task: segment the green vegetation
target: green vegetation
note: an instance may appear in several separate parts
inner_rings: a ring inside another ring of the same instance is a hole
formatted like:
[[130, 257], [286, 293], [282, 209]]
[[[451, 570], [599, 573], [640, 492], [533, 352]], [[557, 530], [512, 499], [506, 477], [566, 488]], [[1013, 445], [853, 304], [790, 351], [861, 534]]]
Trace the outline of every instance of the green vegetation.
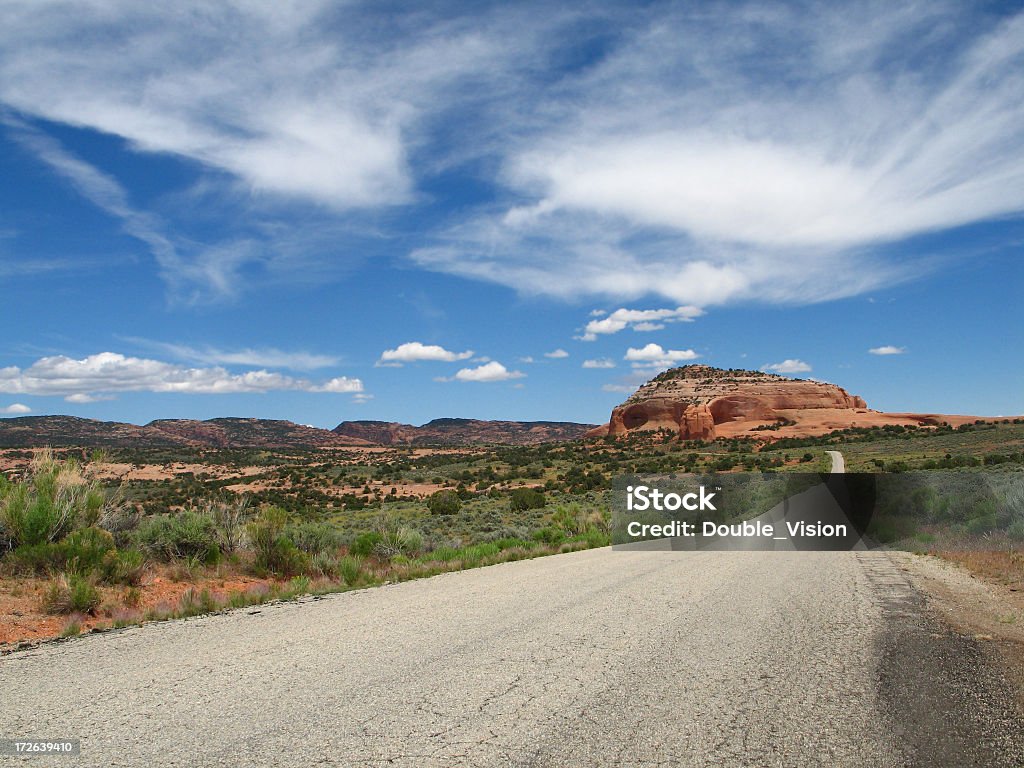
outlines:
[[[75, 449], [36, 453], [30, 466], [0, 477], [0, 575], [49, 578], [48, 609], [86, 614], [97, 609], [93, 591], [137, 588], [147, 570], [159, 566], [183, 580], [197, 582], [220, 569], [283, 581], [275, 587], [234, 596], [204, 595], [201, 583], [178, 604], [151, 610], [152, 616], [162, 618], [298, 595], [335, 591], [608, 544], [611, 479], [626, 474], [724, 473], [744, 470], [771, 473], [828, 471], [827, 448], [842, 450], [849, 472], [947, 469], [1015, 475], [1024, 463], [1024, 424], [1019, 421], [932, 428], [888, 427], [843, 430], [820, 438], [771, 440], [773, 430], [766, 427], [764, 437], [679, 442], [671, 432], [634, 433], [624, 438], [524, 446], [482, 446], [436, 449], [397, 447], [377, 451], [225, 450], [179, 447], [115, 449], [94, 456]], [[944, 544], [944, 531], [991, 539], [995, 530], [1012, 547], [1024, 542], [1024, 491], [1011, 489], [1002, 497], [943, 507], [938, 490], [915, 492], [913, 526], [885, 531], [886, 515], [879, 517], [879, 535], [929, 549]], [[99, 481], [91, 461], [159, 470], [135, 475], [149, 479]], [[122, 623], [143, 618], [127, 601]]]

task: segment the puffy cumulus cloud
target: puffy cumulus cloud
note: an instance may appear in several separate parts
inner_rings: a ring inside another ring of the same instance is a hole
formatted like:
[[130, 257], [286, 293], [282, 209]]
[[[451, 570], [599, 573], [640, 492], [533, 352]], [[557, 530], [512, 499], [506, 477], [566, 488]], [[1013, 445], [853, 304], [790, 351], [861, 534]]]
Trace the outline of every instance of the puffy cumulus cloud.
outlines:
[[605, 358], [599, 359], [586, 359], [582, 364], [582, 368], [587, 369], [608, 369], [615, 368], [616, 364], [611, 359]]
[[311, 386], [301, 386], [297, 388], [312, 392], [339, 393], [361, 393], [363, 388], [361, 380], [342, 376], [333, 378], [321, 384], [315, 384]]
[[813, 368], [807, 363], [798, 359], [786, 359], [778, 363], [770, 364], [763, 366], [762, 370], [769, 371], [781, 374], [789, 374], [810, 372]]
[[892, 345], [884, 345], [875, 348], [871, 348], [867, 351], [872, 355], [887, 356], [904, 354], [906, 352], [906, 348]]
[[438, 345], [426, 345], [417, 341], [404, 343], [393, 349], [385, 350], [381, 355], [377, 363], [378, 367], [400, 367], [406, 363], [420, 361], [434, 361], [451, 362], [469, 359], [474, 355], [472, 350], [457, 353], [448, 350]]
[[631, 362], [632, 367], [643, 369], [662, 369], [671, 367], [679, 362], [696, 359], [699, 355], [693, 349], [679, 350], [666, 350], [656, 343], [651, 343], [641, 348], [629, 348], [625, 354], [624, 359]]
[[339, 377], [320, 383], [263, 370], [232, 373], [222, 367], [192, 368], [152, 359], [129, 357], [114, 352], [103, 352], [80, 359], [59, 356], [43, 357], [24, 370], [15, 366], [0, 369], [0, 392], [66, 396], [73, 402], [89, 402], [101, 395], [119, 392], [142, 391], [165, 393], [214, 394], [227, 393], [259, 393], [280, 390], [337, 393], [354, 393], [363, 391], [360, 379]]
[[636, 310], [623, 308], [618, 309], [605, 316], [602, 311], [599, 319], [589, 321], [579, 339], [585, 341], [595, 341], [599, 335], [613, 334], [630, 327], [636, 331], [651, 331], [663, 329], [666, 322], [691, 321], [705, 313], [700, 308], [693, 306], [681, 306], [675, 309]]
[[498, 361], [492, 361], [477, 367], [460, 369], [452, 378], [457, 381], [468, 382], [497, 382], [526, 377], [524, 373], [517, 371], [510, 371]]
[[21, 403], [14, 403], [0, 409], [0, 413], [11, 415], [22, 415], [30, 413], [33, 409]]
[[545, 357], [553, 359], [560, 359], [569, 357], [569, 353], [563, 349], [559, 348], [549, 352], [544, 353]]

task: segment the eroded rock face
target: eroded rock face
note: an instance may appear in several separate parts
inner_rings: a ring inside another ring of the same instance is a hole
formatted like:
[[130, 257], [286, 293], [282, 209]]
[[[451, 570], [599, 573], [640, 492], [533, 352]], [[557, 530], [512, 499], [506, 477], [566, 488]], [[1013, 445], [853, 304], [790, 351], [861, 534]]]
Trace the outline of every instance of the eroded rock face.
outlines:
[[664, 372], [643, 386], [623, 404], [613, 410], [609, 424], [587, 434], [592, 437], [624, 435], [636, 430], [652, 430], [667, 429], [677, 433], [680, 440], [714, 439], [717, 425], [734, 422], [778, 423], [789, 418], [790, 414], [811, 409], [867, 409], [863, 399], [851, 395], [837, 385], [788, 378], [763, 372], [719, 369], [702, 365], [689, 365]]

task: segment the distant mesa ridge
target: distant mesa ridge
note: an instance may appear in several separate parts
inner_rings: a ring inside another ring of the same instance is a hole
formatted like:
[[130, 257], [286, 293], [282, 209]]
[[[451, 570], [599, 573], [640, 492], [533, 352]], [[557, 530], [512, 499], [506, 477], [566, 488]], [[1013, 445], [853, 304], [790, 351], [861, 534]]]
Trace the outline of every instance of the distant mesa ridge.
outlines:
[[514, 422], [447, 418], [435, 420], [420, 427], [390, 422], [368, 421], [342, 422], [334, 431], [296, 424], [290, 421], [250, 418], [218, 418], [209, 420], [169, 419], [155, 420], [143, 426], [120, 422], [101, 421], [71, 416], [31, 416], [0, 419], [0, 448], [64, 447], [79, 446], [118, 448], [155, 448], [170, 447], [300, 449], [386, 445], [529, 444], [580, 438], [595, 425], [566, 422]]
[[955, 425], [971, 420], [975, 417], [928, 414], [884, 413], [869, 409], [863, 399], [836, 385], [812, 380], [795, 379], [771, 373], [738, 369], [724, 369], [695, 364], [670, 369], [654, 377], [612, 411], [609, 422], [587, 433], [588, 437], [622, 436], [638, 431], [669, 430], [681, 440], [710, 440], [719, 437], [759, 436], [763, 437], [810, 436], [855, 426], [878, 426], [889, 424], [932, 426], [945, 422]]
[[667, 430], [681, 440], [706, 440], [735, 437], [773, 438], [816, 436], [843, 428], [894, 425], [936, 426], [945, 423], [955, 426], [974, 421], [978, 417], [912, 413], [885, 413], [869, 409], [863, 399], [834, 384], [791, 378], [766, 372], [687, 365], [659, 373], [613, 410], [608, 423], [600, 426], [560, 421], [495, 421], [460, 418], [438, 418], [420, 426], [391, 422], [366, 420], [344, 421], [331, 431], [280, 420], [249, 418], [219, 418], [207, 420], [159, 419], [143, 426], [65, 416], [32, 416], [0, 418], [0, 448], [63, 447], [76, 446], [154, 448], [181, 446], [228, 448], [304, 449], [381, 446], [451, 446], [485, 444], [526, 445], [588, 438], [621, 437], [637, 432]]
[[499, 444], [532, 444], [580, 439], [596, 426], [571, 422], [535, 421], [524, 422], [512, 421], [493, 421], [457, 418], [438, 418], [418, 427], [401, 423], [377, 421], [344, 421], [333, 430], [336, 434], [384, 445], [436, 445]]

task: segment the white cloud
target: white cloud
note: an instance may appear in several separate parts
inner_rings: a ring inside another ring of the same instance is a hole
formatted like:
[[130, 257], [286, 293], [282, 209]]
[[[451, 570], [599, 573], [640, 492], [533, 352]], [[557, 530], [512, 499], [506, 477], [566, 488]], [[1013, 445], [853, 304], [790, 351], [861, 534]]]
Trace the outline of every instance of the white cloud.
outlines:
[[228, 393], [259, 393], [280, 390], [315, 392], [354, 393], [362, 390], [361, 380], [338, 377], [321, 384], [260, 369], [234, 374], [222, 367], [190, 368], [157, 360], [124, 356], [114, 352], [103, 352], [80, 359], [59, 356], [43, 357], [24, 370], [15, 366], [0, 368], [0, 392], [72, 397], [79, 396], [74, 402], [87, 402], [96, 395], [132, 391], [211, 394]]
[[6, 414], [19, 415], [30, 413], [32, 409], [24, 404], [18, 403], [14, 403], [0, 409], [0, 413]]
[[627, 393], [631, 394], [636, 391], [639, 385], [635, 386], [627, 384], [614, 384], [610, 383], [602, 386], [602, 390], [608, 392], [623, 393]]
[[599, 359], [587, 359], [582, 364], [582, 368], [587, 369], [608, 369], [617, 367], [612, 359], [604, 358]]
[[[367, 4], [299, 3], [80, 3], [6, 3], [0, 25], [0, 102], [8, 112], [120, 138], [126, 152], [186, 159], [218, 197], [239, 199], [254, 221], [298, 203], [349, 226], [384, 208], [417, 203], [417, 181], [456, 167], [498, 168], [480, 206], [461, 205], [412, 259], [423, 267], [510, 286], [527, 293], [567, 298], [590, 294], [634, 301], [648, 294], [703, 307], [730, 302], [812, 302], [853, 295], [921, 275], [929, 266], [915, 244], [892, 257], [875, 247], [971, 223], [1021, 214], [1024, 200], [1024, 13], [975, 10], [970, 3], [733, 4], [725, 15], [692, 4], [568, 10], [504, 3], [463, 13], [425, 8], [396, 15]], [[166, 279], [233, 295], [246, 273], [276, 264], [266, 240], [282, 221], [187, 255], [185, 237], [130, 201], [112, 176], [51, 144], [32, 150], [152, 250]], [[566, 67], [566, 41], [595, 53], [579, 66]], [[319, 262], [337, 262], [338, 249], [322, 245]]]
[[362, 393], [362, 380], [342, 376], [333, 378], [323, 384], [308, 386], [304, 386], [294, 387], [307, 391], [314, 392], [337, 393]]
[[565, 107], [550, 106], [550, 124], [526, 141], [510, 144], [503, 178], [512, 204], [504, 210], [461, 223], [412, 256], [427, 267], [513, 286], [522, 292], [568, 298], [584, 294], [634, 298], [648, 293], [702, 306], [749, 300], [804, 304], [856, 294], [918, 276], [932, 268], [926, 252], [913, 245], [896, 258], [875, 247], [966, 224], [1021, 213], [1024, 202], [1024, 13], [983, 16], [952, 2], [910, 6], [855, 2], [836, 6], [738, 4], [722, 15], [687, 8], [650, 14], [623, 34], [620, 45], [585, 74], [557, 89]]
[[869, 354], [884, 356], [905, 354], [907, 348], [890, 345], [883, 345], [883, 346], [872, 348], [868, 350]]
[[454, 375], [454, 380], [466, 382], [495, 382], [526, 377], [524, 373], [517, 371], [509, 371], [500, 362], [492, 361], [478, 367], [461, 369]]
[[531, 364], [535, 363], [535, 359], [531, 356], [526, 356], [518, 358], [518, 362], [525, 364]]
[[807, 363], [798, 359], [786, 359], [781, 362], [772, 364], [765, 365], [761, 370], [771, 371], [777, 373], [786, 374], [810, 372], [813, 368]]
[[566, 350], [559, 348], [549, 352], [544, 353], [545, 357], [553, 359], [559, 359], [566, 358], [570, 355]]
[[353, 395], [352, 401], [357, 404], [363, 404], [368, 402], [374, 398], [374, 395], [360, 392]]
[[134, 337], [125, 337], [124, 341], [130, 342], [141, 347], [160, 351], [177, 359], [211, 365], [237, 365], [287, 369], [303, 371], [317, 369], [337, 365], [340, 359], [336, 356], [318, 354], [301, 351], [283, 351], [272, 347], [262, 348], [245, 348], [234, 350], [225, 350], [210, 346], [206, 346], [199, 348], [188, 345], [162, 342]]
[[111, 395], [96, 395], [78, 392], [80, 393], [70, 394], [63, 399], [67, 402], [77, 404], [86, 404], [104, 401], [114, 400], [116, 398]]
[[636, 331], [652, 331], [664, 328], [664, 322], [688, 322], [704, 314], [703, 310], [694, 306], [681, 306], [675, 309], [636, 310], [620, 308], [599, 319], [589, 321], [585, 327], [583, 335], [578, 338], [584, 341], [595, 341], [599, 335], [613, 334], [630, 327]]
[[656, 343], [650, 343], [641, 348], [628, 348], [624, 359], [635, 363], [657, 365], [695, 359], [700, 356], [692, 349], [682, 350], [666, 350]]
[[458, 353], [450, 351], [438, 345], [426, 345], [417, 341], [400, 344], [397, 348], [386, 350], [382, 353], [378, 362], [378, 366], [391, 367], [399, 367], [405, 363], [420, 361], [435, 361], [452, 362], [471, 358], [474, 354], [472, 350]]

